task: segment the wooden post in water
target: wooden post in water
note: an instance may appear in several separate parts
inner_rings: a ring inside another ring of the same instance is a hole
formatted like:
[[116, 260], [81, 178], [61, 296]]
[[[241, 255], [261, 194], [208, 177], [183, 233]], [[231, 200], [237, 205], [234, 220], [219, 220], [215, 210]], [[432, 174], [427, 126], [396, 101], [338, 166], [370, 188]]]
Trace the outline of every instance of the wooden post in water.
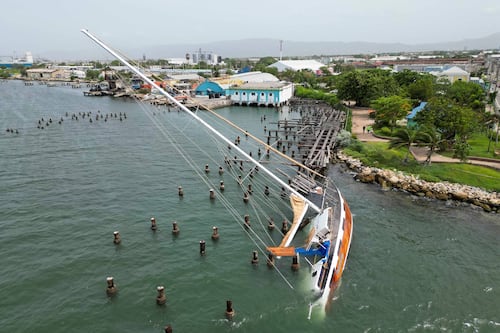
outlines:
[[274, 257], [272, 253], [270, 251], [268, 254], [267, 262], [267, 266], [270, 268], [272, 268], [274, 265]]
[[232, 301], [228, 300], [226, 302], [226, 312], [225, 310], [226, 318], [231, 321], [235, 314], [235, 312], [232, 306]]
[[114, 238], [113, 243], [117, 245], [121, 243], [121, 239], [119, 231], [114, 231]]
[[258, 260], [258, 255], [257, 251], [254, 250], [252, 256], [251, 264], [252, 263], [254, 265], [258, 264], [259, 258]]
[[291, 268], [293, 271], [297, 271], [299, 270], [299, 266], [298, 257], [297, 255], [294, 255], [292, 259], [292, 263]]
[[213, 232], [211, 237], [214, 241], [219, 239], [219, 237], [218, 228], [215, 226], [213, 226]]
[[199, 242], [200, 246], [200, 255], [202, 255], [202, 256], [206, 254], [205, 244], [206, 246], [206, 244], [204, 240], [202, 240]]
[[114, 283], [114, 278], [112, 277], [107, 277], [107, 286], [106, 291], [107, 295], [111, 297], [111, 296], [115, 295], [117, 291], [118, 291], [116, 286]]
[[156, 298], [156, 301], [158, 305], [164, 305], [166, 302], [166, 298], [164, 288], [164, 286], [158, 286], [157, 288], [158, 294]]
[[274, 231], [275, 226], [273, 218], [270, 218], [269, 221], [268, 226], [268, 230], [272, 231], [273, 229]]
[[173, 228], [172, 229], [172, 234], [176, 236], [179, 234], [180, 230], [176, 221], [175, 220], [172, 224]]

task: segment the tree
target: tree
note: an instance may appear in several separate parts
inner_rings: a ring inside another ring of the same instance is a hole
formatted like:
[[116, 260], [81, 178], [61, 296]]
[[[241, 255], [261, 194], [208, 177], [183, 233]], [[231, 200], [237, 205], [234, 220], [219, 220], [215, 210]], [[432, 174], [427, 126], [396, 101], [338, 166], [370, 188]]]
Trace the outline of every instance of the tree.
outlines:
[[470, 82], [459, 81], [455, 81], [448, 89], [448, 95], [453, 101], [459, 105], [471, 108], [476, 111], [480, 111], [484, 110], [485, 105], [484, 103], [485, 93], [481, 86], [477, 84]]
[[470, 146], [465, 139], [460, 139], [454, 146], [454, 153], [453, 157], [459, 158], [463, 162], [467, 161], [467, 156], [469, 155], [470, 151]]
[[435, 78], [431, 75], [427, 75], [425, 76], [421, 76], [414, 82], [408, 85], [406, 89], [410, 98], [421, 101], [427, 101], [432, 98], [435, 92], [435, 87], [434, 89], [435, 82]]
[[336, 86], [338, 90], [339, 97], [344, 100], [354, 100], [358, 106], [366, 106], [370, 105], [371, 101], [378, 98], [393, 95], [399, 93], [399, 88], [394, 78], [389, 71], [377, 69], [371, 69], [369, 70], [356, 70], [339, 75]]
[[405, 70], [398, 72], [394, 74], [394, 78], [398, 84], [399, 86], [406, 87], [418, 81], [420, 76], [420, 74], [414, 71], [408, 70], [410, 69], [405, 69]]
[[[465, 122], [460, 118], [464, 117], [470, 120], [470, 112], [460, 107], [452, 100], [444, 96], [439, 96], [431, 99], [424, 109], [415, 116], [415, 120], [420, 126], [433, 127], [441, 133], [443, 138], [449, 141], [453, 141], [458, 132], [458, 124]], [[462, 128], [462, 132], [466, 129]]]
[[86, 71], [86, 79], [89, 80], [97, 80], [99, 76], [100, 72], [100, 70], [92, 70], [90, 69]]
[[417, 139], [418, 131], [410, 128], [404, 128], [398, 130], [395, 134], [394, 138], [390, 140], [389, 145], [389, 149], [396, 148], [407, 147], [407, 151], [403, 163], [406, 164], [408, 163], [409, 155], [411, 147]]
[[431, 158], [433, 154], [440, 146], [443, 142], [441, 135], [434, 127], [422, 127], [419, 131], [417, 140], [421, 146], [422, 145], [428, 147], [427, 158], [426, 156], [425, 165], [431, 165]]
[[380, 125], [388, 124], [391, 129], [391, 134], [396, 126], [396, 121], [406, 116], [411, 109], [411, 104], [408, 99], [397, 95], [387, 97], [381, 97], [372, 102], [371, 107], [373, 107], [376, 112], [375, 121]]

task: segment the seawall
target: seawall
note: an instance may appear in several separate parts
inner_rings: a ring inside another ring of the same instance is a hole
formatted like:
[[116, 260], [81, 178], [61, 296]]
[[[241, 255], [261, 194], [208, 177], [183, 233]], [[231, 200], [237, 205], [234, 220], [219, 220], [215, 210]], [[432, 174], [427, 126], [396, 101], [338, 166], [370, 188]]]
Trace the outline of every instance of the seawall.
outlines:
[[386, 189], [392, 188], [404, 191], [419, 196], [442, 200], [453, 200], [466, 203], [481, 207], [484, 211], [497, 213], [500, 212], [500, 193], [494, 192], [489, 192], [479, 188], [466, 185], [446, 182], [430, 182], [422, 180], [415, 176], [406, 174], [400, 171], [395, 171], [387, 169], [381, 169], [373, 167], [364, 166], [360, 160], [350, 157], [339, 151], [336, 155], [337, 159], [342, 162], [351, 170], [355, 172], [355, 178], [360, 181], [366, 183], [375, 183]]

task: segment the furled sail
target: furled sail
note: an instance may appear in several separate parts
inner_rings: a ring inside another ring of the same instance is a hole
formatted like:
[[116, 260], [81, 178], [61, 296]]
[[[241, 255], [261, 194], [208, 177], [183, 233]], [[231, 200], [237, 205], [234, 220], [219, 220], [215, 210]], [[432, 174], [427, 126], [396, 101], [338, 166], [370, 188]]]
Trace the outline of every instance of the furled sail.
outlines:
[[291, 256], [295, 255], [295, 248], [289, 246], [293, 239], [309, 207], [309, 205], [305, 200], [298, 196], [291, 194], [290, 197], [290, 201], [294, 216], [291, 227], [284, 237], [281, 243], [278, 247], [268, 247], [268, 250], [277, 256]]

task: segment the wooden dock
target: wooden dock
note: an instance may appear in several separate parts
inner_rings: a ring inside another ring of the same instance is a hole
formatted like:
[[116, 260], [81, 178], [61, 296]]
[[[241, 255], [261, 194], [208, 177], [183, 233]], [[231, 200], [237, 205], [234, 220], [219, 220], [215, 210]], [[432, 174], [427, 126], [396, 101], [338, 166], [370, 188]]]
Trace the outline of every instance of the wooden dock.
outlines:
[[[338, 110], [327, 104], [313, 100], [297, 99], [290, 102], [290, 113], [301, 115], [298, 119], [281, 120], [276, 123], [271, 123], [277, 127], [267, 130], [267, 143], [275, 147], [303, 164], [318, 173], [324, 173], [330, 161], [337, 142], [337, 137], [340, 131], [345, 128], [346, 120], [346, 114], [343, 110]], [[305, 172], [299, 169], [296, 175], [289, 181], [292, 187], [301, 192], [308, 193], [316, 187], [315, 175], [310, 172]]]
[[338, 110], [327, 104], [312, 100], [307, 100], [299, 99], [291, 102], [290, 107], [291, 112], [299, 112], [300, 119], [281, 120], [276, 123], [277, 129], [269, 129], [267, 139], [269, 145], [275, 143], [276, 147], [290, 154], [295, 154], [295, 151], [291, 148], [296, 147], [297, 153], [301, 152], [299, 157], [293, 157], [309, 168], [319, 172], [326, 168], [331, 159], [331, 155], [336, 144], [336, 139], [341, 129], [345, 128], [346, 116], [344, 111]]

